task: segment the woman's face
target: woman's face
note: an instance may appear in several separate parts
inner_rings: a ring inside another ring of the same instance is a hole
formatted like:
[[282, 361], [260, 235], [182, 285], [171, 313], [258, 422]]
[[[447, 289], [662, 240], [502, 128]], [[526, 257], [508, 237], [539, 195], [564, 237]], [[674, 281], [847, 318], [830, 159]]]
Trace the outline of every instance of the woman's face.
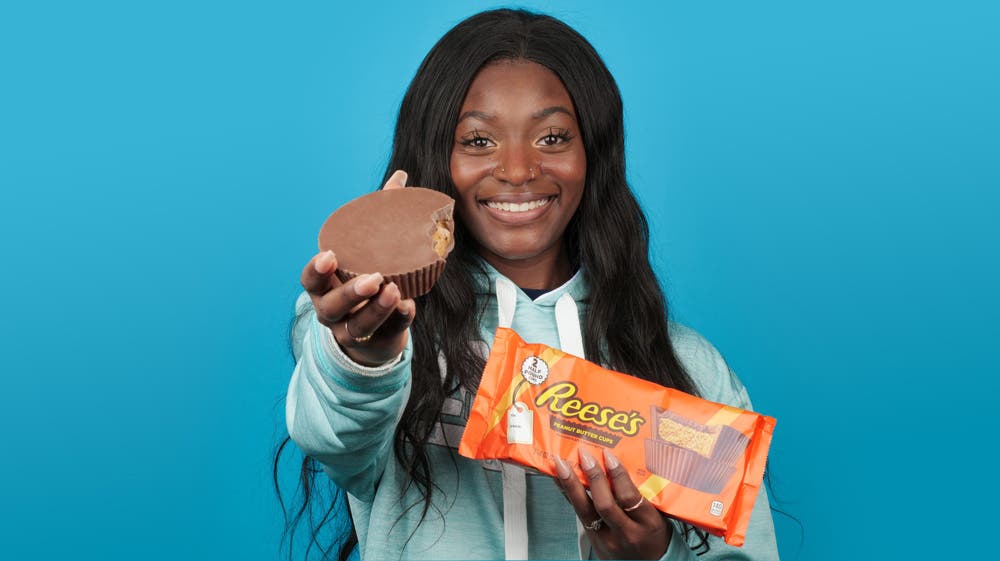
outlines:
[[460, 111], [450, 162], [450, 171], [459, 196], [458, 212], [475, 239], [484, 259], [506, 275], [512, 268], [550, 267], [565, 259], [561, 237], [580, 203], [585, 185], [586, 158], [573, 103], [561, 81], [550, 69], [533, 62], [516, 60], [498, 62], [484, 67], [473, 80]]

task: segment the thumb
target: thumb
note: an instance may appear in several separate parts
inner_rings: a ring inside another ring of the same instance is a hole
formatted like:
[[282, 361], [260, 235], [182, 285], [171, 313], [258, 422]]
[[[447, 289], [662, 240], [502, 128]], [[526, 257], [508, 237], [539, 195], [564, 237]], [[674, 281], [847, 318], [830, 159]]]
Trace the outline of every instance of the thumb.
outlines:
[[383, 189], [389, 189], [404, 188], [409, 174], [402, 170], [396, 170], [384, 184]]

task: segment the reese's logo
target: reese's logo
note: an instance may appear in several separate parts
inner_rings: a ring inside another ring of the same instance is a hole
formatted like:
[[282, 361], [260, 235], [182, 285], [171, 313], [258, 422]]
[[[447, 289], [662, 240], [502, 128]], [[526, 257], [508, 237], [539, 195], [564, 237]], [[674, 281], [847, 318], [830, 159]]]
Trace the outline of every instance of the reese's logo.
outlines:
[[576, 385], [570, 382], [560, 382], [545, 389], [535, 400], [535, 405], [540, 408], [544, 407], [552, 412], [568, 419], [573, 419], [612, 431], [612, 434], [572, 422], [561, 422], [553, 417], [551, 426], [557, 430], [593, 441], [606, 446], [614, 446], [622, 435], [635, 436], [646, 421], [637, 411], [623, 412], [610, 407], [605, 407], [595, 402], [586, 402], [576, 397], [578, 389]]

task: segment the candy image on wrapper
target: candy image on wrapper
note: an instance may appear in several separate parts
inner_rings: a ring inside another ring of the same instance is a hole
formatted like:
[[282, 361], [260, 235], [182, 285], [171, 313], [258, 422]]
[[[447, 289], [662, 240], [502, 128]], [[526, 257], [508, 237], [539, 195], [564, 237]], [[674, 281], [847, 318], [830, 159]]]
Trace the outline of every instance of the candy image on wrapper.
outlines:
[[645, 444], [646, 466], [650, 472], [678, 484], [707, 493], [718, 494], [736, 471], [734, 464], [746, 448], [749, 439], [740, 432], [725, 425], [708, 426], [654, 406], [651, 411], [653, 438], [647, 439]]

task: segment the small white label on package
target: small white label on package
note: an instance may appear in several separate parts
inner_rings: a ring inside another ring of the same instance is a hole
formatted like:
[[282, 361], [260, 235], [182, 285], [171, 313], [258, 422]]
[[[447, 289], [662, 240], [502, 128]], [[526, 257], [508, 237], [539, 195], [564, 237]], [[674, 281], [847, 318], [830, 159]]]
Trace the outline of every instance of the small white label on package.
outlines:
[[533, 355], [528, 357], [522, 362], [521, 369], [521, 373], [523, 378], [533, 385], [538, 385], [542, 383], [548, 378], [549, 370], [548, 364], [538, 356]]
[[533, 411], [521, 402], [515, 402], [508, 411], [507, 439], [509, 444], [533, 444]]

